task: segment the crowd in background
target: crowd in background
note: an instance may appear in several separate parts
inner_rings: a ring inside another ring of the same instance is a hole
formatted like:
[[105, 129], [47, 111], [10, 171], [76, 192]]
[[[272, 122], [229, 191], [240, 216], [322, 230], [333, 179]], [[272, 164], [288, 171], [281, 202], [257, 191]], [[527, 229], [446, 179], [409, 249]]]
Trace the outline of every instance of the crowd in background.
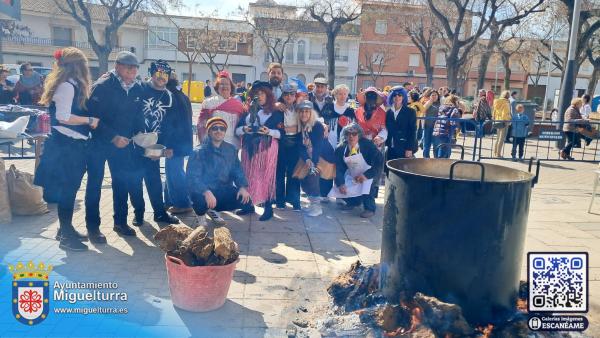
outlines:
[[[351, 101], [350, 89], [344, 83], [329, 89], [325, 74], [317, 74], [311, 83], [306, 84], [294, 77], [284, 81], [283, 65], [274, 62], [268, 66], [268, 81], [256, 81], [251, 84], [235, 83], [227, 71], [219, 72], [214, 81], [205, 80], [204, 99], [196, 124], [198, 147], [193, 148], [192, 107], [169, 63], [162, 60], [152, 62], [146, 80], [142, 81], [137, 57], [129, 52], [119, 52], [113, 69], [92, 84], [85, 55], [78, 48], [68, 47], [55, 52], [55, 65], [45, 82], [31, 73], [31, 65], [24, 64], [19, 82], [14, 85], [6, 80], [6, 72], [0, 69], [1, 99], [10, 103], [32, 101], [49, 107], [52, 129], [35, 176], [35, 184], [43, 187], [45, 200], [57, 203], [60, 228], [57, 238], [64, 249], [79, 251], [88, 249], [83, 242], [106, 243], [106, 238], [100, 231], [99, 203], [106, 162], [111, 173], [115, 232], [125, 236], [136, 236], [136, 231], [128, 225], [128, 198], [134, 210], [133, 226], [143, 226], [145, 210], [143, 188], [145, 184], [156, 222], [179, 223], [174, 215], [194, 211], [203, 222], [205, 215], [218, 224], [225, 224], [219, 211], [234, 211], [239, 215], [254, 214], [256, 205], [265, 209], [258, 219], [265, 222], [274, 216], [273, 210], [288, 208], [315, 217], [323, 213], [322, 204], [335, 203], [344, 211], [362, 206], [360, 217], [371, 218], [376, 210], [375, 200], [386, 160], [414, 157], [421, 150], [423, 158], [449, 158], [458, 136], [466, 133], [465, 114], [472, 113], [477, 137], [495, 129], [497, 135], [493, 150], [496, 157], [502, 157], [506, 137], [512, 138], [512, 160], [522, 159], [531, 121], [517, 102], [517, 92], [504, 91], [497, 98], [492, 91], [479, 90], [470, 112], [456, 91], [448, 88], [419, 88], [408, 82], [401, 86], [360, 89]], [[574, 101], [564, 117], [567, 144], [560, 154], [563, 159], [571, 159], [570, 150], [580, 144], [580, 128], [589, 128], [589, 100], [588, 96]], [[85, 172], [88, 176], [85, 198], [87, 235], [79, 233], [72, 225], [74, 201]], [[159, 164], [164, 157], [165, 181], [164, 188]], [[309, 203], [302, 208], [300, 200], [303, 191]]]

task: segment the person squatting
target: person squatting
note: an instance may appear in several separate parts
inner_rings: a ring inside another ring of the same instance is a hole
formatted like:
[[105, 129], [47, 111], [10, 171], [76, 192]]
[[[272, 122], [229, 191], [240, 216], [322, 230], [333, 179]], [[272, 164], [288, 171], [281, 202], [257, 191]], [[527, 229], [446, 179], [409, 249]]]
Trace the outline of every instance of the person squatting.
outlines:
[[[113, 201], [113, 231], [122, 236], [136, 236], [136, 229], [128, 224], [129, 199], [133, 208], [132, 226], [139, 227], [144, 224], [145, 205], [143, 191], [145, 185], [156, 223], [176, 224], [181, 221], [174, 215], [194, 211], [202, 220], [206, 215], [219, 225], [226, 224], [219, 211], [232, 211], [240, 215], [254, 215], [256, 205], [264, 208], [258, 220], [267, 221], [274, 216], [274, 206], [281, 210], [290, 205], [293, 211], [305, 211], [310, 217], [323, 214], [321, 204], [337, 200], [341, 209], [348, 210], [363, 205], [362, 217], [372, 217], [376, 209], [375, 201], [385, 159], [412, 157], [417, 148], [417, 125], [415, 109], [409, 105], [409, 93], [402, 87], [392, 87], [387, 98], [375, 88], [365, 89], [358, 108], [352, 108], [348, 102], [349, 88], [340, 84], [330, 92], [325, 77], [314, 78], [316, 88], [310, 92], [302, 81], [293, 78], [283, 84], [283, 67], [276, 62], [268, 66], [268, 81], [255, 81], [247, 92], [236, 93], [236, 85], [227, 71], [218, 72], [211, 95], [204, 100], [197, 124], [198, 147], [193, 148], [192, 107], [189, 99], [182, 91], [174, 71], [165, 60], [151, 62], [148, 81], [140, 81], [139, 62], [133, 52], [118, 52], [114, 68], [92, 84], [86, 56], [77, 48], [67, 47], [56, 51], [53, 70], [46, 78], [40, 103], [48, 106], [52, 128], [35, 175], [35, 184], [43, 187], [45, 201], [57, 203], [59, 227], [56, 237], [62, 250], [87, 251], [86, 241], [96, 244], [107, 243], [106, 236], [101, 232], [100, 203], [106, 162], [110, 172]], [[85, 187], [85, 219], [87, 234], [78, 233], [72, 222], [76, 195], [86, 172], [88, 177]], [[153, 154], [148, 144], [162, 145], [161, 154]], [[164, 190], [159, 166], [164, 156], [165, 181]], [[303, 209], [300, 202], [301, 190], [307, 195], [308, 203]]]

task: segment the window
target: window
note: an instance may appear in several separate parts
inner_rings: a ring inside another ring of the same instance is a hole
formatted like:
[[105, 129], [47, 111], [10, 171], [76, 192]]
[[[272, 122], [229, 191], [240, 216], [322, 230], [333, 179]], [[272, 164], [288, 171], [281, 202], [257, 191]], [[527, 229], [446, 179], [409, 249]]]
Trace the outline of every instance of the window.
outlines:
[[264, 62], [266, 63], [270, 62], [270, 55], [268, 50], [266, 51], [265, 52]]
[[305, 43], [303, 40], [299, 40], [297, 46], [297, 63], [301, 63], [301, 64], [305, 63]]
[[293, 63], [294, 61], [294, 45], [288, 43], [285, 47], [285, 54], [284, 59], [286, 63]]
[[375, 29], [375, 33], [384, 35], [387, 34], [387, 21], [385, 20], [376, 20]]
[[446, 60], [445, 53], [443, 52], [437, 52], [436, 55], [435, 62], [435, 66], [440, 67], [446, 67]]
[[[189, 79], [189, 73], [184, 72], [182, 73], [182, 77], [181, 81], [188, 81]], [[195, 81], [196, 79], [196, 74], [194, 73], [193, 72], [191, 77], [192, 81]]]
[[245, 82], [246, 82], [246, 74], [238, 73], [232, 73], [232, 79], [234, 83]]
[[232, 52], [236, 52], [237, 50], [237, 41], [233, 39], [221, 39], [220, 41], [219, 39], [218, 49], [219, 51]]
[[340, 46], [337, 42], [334, 47], [334, 55], [337, 60], [340, 56]]
[[166, 27], [150, 27], [148, 31], [148, 47], [153, 48], [172, 47], [178, 43], [178, 32], [176, 28]]
[[325, 58], [326, 58], [327, 54], [327, 45], [328, 44], [324, 43], [322, 45], [322, 57]]
[[53, 43], [54, 46], [71, 46], [73, 45], [72, 36], [72, 30], [71, 28], [61, 27], [52, 27], [52, 31]]
[[363, 80], [363, 88], [365, 89], [369, 87], [374, 87], [375, 85], [375, 83], [371, 80]]
[[409, 66], [412, 67], [419, 67], [420, 61], [420, 54], [410, 54], [409, 57]]

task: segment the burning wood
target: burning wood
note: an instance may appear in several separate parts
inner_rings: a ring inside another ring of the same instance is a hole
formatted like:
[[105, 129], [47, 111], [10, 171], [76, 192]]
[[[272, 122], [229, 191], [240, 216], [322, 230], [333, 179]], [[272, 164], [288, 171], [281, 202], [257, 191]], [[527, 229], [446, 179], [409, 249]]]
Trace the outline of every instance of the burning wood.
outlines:
[[[526, 283], [522, 281], [519, 292], [519, 298], [515, 304], [514, 313], [508, 320], [494, 323], [469, 323], [464, 316], [460, 306], [442, 301], [436, 298], [420, 293], [399, 300], [399, 304], [389, 304], [382, 295], [379, 286], [379, 265], [364, 266], [357, 262], [351, 265], [350, 270], [338, 276], [327, 289], [334, 304], [327, 313], [327, 319], [318, 321], [316, 326], [323, 337], [336, 337], [342, 335], [352, 337], [415, 337], [426, 338], [443, 337], [447, 338], [466, 337], [488, 338], [511, 337], [528, 337], [531, 333], [527, 326], [527, 290]], [[536, 332], [537, 337], [546, 337], [545, 333]]]

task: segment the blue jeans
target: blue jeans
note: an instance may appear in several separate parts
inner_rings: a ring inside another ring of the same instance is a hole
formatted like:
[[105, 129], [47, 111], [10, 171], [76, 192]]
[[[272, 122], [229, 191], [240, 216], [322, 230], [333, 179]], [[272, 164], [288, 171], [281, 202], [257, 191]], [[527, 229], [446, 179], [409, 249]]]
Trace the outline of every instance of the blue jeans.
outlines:
[[[436, 158], [449, 158], [451, 154], [450, 137], [445, 135], [443, 136], [433, 136], [434, 156]], [[441, 146], [438, 150], [438, 146], [441, 144], [449, 144], [445, 146]]]
[[426, 158], [430, 158], [430, 151], [432, 143], [432, 140], [433, 126], [429, 127], [425, 127], [423, 131], [423, 157]]
[[168, 207], [172, 206], [178, 208], [187, 208], [191, 207], [191, 202], [188, 193], [186, 181], [186, 176], [184, 168], [184, 156], [175, 156], [165, 160], [166, 185], [165, 194], [165, 205]]

